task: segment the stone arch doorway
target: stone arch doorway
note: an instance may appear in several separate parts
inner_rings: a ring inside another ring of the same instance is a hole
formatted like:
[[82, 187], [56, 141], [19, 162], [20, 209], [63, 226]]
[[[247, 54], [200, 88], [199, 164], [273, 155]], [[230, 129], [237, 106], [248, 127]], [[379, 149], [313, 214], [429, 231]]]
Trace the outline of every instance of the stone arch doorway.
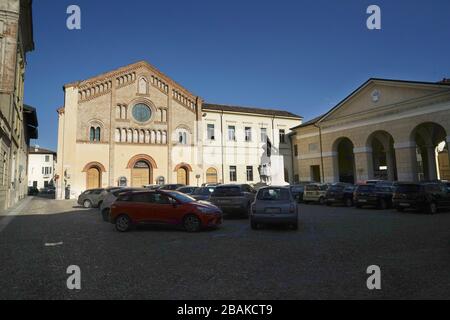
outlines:
[[354, 143], [348, 138], [344, 137], [339, 139], [334, 143], [334, 147], [333, 149], [336, 154], [335, 167], [336, 165], [338, 180], [340, 182], [350, 183], [354, 184], [356, 180], [355, 169]]
[[449, 163], [449, 155], [446, 130], [439, 124], [432, 122], [427, 122], [419, 125], [411, 132], [411, 140], [415, 142], [417, 150], [415, 154], [417, 163], [417, 176], [420, 181], [430, 181], [445, 178], [440, 176], [443, 174], [444, 165]]
[[154, 160], [151, 156], [143, 154], [139, 155], [135, 155], [128, 163], [127, 168], [131, 170], [131, 178], [130, 185], [133, 187], [141, 187], [145, 185], [152, 184], [153, 182], [153, 170], [158, 168]]
[[101, 163], [95, 162], [91, 162], [86, 165], [83, 170], [86, 174], [86, 190], [102, 188], [102, 174], [106, 171], [104, 167]]
[[367, 141], [367, 147], [372, 151], [373, 171], [373, 175], [368, 174], [374, 177], [374, 179], [382, 180], [395, 181], [397, 180], [397, 171], [395, 151], [394, 144], [394, 140], [392, 136], [388, 132], [384, 131], [376, 131], [370, 135]]
[[214, 184], [218, 183], [218, 174], [216, 169], [211, 167], [212, 168], [207, 169], [206, 174], [206, 183], [209, 184]]
[[190, 165], [185, 163], [181, 163], [176, 166], [174, 171], [176, 172], [177, 176], [177, 182], [178, 184], [189, 185], [190, 181], [189, 173], [192, 172], [192, 169]]
[[189, 178], [187, 169], [183, 167], [182, 167], [177, 170], [177, 183], [179, 184], [188, 185], [189, 183]]
[[140, 160], [135, 163], [131, 171], [131, 186], [134, 187], [141, 187], [152, 183], [152, 168], [150, 164], [146, 161], [144, 160]]

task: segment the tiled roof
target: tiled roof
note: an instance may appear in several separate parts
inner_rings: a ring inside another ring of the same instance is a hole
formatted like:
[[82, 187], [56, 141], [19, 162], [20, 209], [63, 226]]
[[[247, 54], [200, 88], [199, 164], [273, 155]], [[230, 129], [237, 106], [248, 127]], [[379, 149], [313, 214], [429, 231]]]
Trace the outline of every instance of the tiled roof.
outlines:
[[278, 110], [274, 109], [269, 109], [249, 107], [235, 106], [228, 105], [214, 104], [204, 103], [202, 106], [202, 110], [222, 111], [227, 112], [249, 113], [262, 115], [293, 118], [302, 119], [302, 117], [287, 111]]
[[51, 150], [35, 146], [30, 146], [29, 149], [29, 154], [56, 154], [56, 152]]

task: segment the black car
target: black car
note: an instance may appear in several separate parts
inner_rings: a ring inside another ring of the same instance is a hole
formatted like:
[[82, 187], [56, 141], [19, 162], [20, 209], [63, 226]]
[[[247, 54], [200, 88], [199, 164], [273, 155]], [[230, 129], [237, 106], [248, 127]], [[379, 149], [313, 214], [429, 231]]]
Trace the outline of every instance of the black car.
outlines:
[[356, 189], [354, 193], [354, 203], [357, 208], [360, 208], [364, 206], [373, 206], [379, 209], [387, 209], [392, 206], [393, 190], [393, 186], [370, 184], [364, 185], [359, 185]]
[[210, 199], [211, 195], [214, 191], [216, 187], [217, 186], [209, 186], [205, 187], [201, 187], [196, 189], [190, 196], [199, 201], [206, 201]]
[[31, 186], [29, 187], [28, 188], [28, 195], [33, 196], [39, 194], [39, 189], [37, 187]]
[[353, 207], [353, 195], [356, 187], [352, 185], [346, 184], [333, 184], [328, 190], [326, 194], [325, 200], [327, 207], [336, 204], [342, 204], [348, 207]]
[[400, 213], [407, 209], [417, 210], [431, 214], [436, 213], [439, 209], [450, 208], [450, 183], [401, 183], [396, 186], [393, 198], [393, 205]]
[[297, 202], [301, 203], [303, 200], [304, 189], [304, 185], [292, 185], [291, 187], [290, 185], [290, 190], [295, 200], [296, 198]]

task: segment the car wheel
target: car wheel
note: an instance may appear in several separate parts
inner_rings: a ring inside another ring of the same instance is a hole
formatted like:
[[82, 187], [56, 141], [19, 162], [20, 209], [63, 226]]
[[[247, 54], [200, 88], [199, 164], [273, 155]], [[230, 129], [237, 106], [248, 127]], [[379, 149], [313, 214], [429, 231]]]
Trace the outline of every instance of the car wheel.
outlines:
[[120, 215], [116, 220], [115, 222], [116, 230], [120, 232], [126, 232], [130, 230], [131, 226], [131, 219], [126, 215]]
[[352, 207], [353, 205], [353, 201], [350, 199], [346, 199], [345, 205], [348, 207]]
[[195, 215], [189, 215], [184, 218], [183, 223], [184, 229], [188, 232], [198, 232], [201, 228], [201, 222], [199, 218]]
[[85, 200], [83, 203], [83, 207], [89, 209], [87, 208], [92, 208], [92, 202], [89, 200]]
[[431, 214], [436, 214], [437, 212], [437, 207], [436, 203], [432, 202], [428, 205], [428, 213]]
[[320, 205], [324, 205], [325, 203], [325, 198], [321, 197], [319, 199], [319, 203]]

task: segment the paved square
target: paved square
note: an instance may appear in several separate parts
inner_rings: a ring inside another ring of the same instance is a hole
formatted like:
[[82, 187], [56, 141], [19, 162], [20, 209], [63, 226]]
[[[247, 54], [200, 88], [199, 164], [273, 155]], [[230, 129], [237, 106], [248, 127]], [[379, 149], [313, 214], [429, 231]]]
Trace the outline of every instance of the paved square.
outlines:
[[[298, 231], [276, 228], [252, 231], [247, 220], [226, 220], [221, 229], [192, 234], [166, 228], [144, 228], [123, 235], [115, 231], [113, 225], [103, 222], [98, 211], [78, 208], [73, 200], [68, 202], [34, 198], [9, 223], [0, 233], [0, 299], [7, 299], [202, 299], [270, 299], [399, 298], [406, 299], [450, 297], [450, 212], [431, 216], [412, 213], [398, 213], [392, 210], [362, 209], [305, 205], [300, 206], [300, 226]], [[366, 268], [371, 265], [380, 265], [382, 274], [382, 291], [369, 291], [366, 286]], [[77, 265], [81, 268], [82, 290], [75, 292], [68, 290], [66, 286], [68, 265]]]

